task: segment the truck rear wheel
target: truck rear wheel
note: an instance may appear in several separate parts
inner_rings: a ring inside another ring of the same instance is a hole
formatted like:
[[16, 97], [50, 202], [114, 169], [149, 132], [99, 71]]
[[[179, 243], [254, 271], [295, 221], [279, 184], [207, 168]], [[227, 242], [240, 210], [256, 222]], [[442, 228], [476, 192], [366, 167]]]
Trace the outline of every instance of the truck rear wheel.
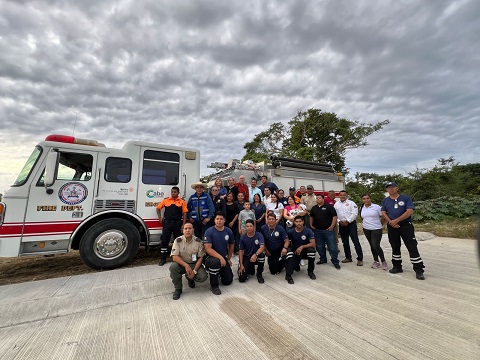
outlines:
[[133, 224], [126, 220], [122, 219], [105, 219], [95, 224], [85, 232], [80, 242], [79, 251], [83, 262], [88, 266], [95, 269], [114, 269], [125, 265], [129, 263], [137, 253], [140, 243], [140, 235], [138, 230]]

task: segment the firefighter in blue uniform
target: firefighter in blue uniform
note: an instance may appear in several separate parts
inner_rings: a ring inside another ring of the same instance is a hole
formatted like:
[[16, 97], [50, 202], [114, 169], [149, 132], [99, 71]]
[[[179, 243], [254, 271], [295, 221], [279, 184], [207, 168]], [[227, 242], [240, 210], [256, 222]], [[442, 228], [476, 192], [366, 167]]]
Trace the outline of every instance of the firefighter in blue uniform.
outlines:
[[255, 275], [255, 266], [257, 266], [256, 276], [259, 283], [264, 283], [264, 279], [262, 274], [264, 269], [265, 255], [264, 250], [265, 248], [264, 243], [264, 239], [261, 233], [255, 231], [255, 224], [253, 219], [247, 219], [245, 224], [246, 228], [246, 233], [241, 236], [239, 244], [239, 268], [238, 273], [240, 282], [244, 282], [248, 279], [249, 275]]

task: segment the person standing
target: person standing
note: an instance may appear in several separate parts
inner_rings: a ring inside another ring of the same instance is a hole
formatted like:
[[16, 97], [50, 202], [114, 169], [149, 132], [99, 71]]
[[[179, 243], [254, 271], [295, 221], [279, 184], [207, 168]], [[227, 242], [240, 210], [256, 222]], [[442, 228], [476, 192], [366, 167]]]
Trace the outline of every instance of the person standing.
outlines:
[[388, 270], [388, 266], [384, 254], [383, 250], [380, 245], [382, 237], [382, 232], [383, 224], [381, 220], [383, 220], [381, 208], [380, 206], [371, 202], [370, 194], [363, 194], [362, 199], [363, 205], [360, 211], [360, 215], [362, 219], [362, 225], [363, 231], [370, 245], [372, 254], [374, 261], [371, 267], [375, 269], [382, 267], [383, 270]]
[[322, 264], [327, 263], [325, 244], [328, 244], [329, 254], [330, 252], [331, 261], [335, 268], [339, 270], [341, 268], [339, 263], [337, 250], [335, 244], [335, 229], [337, 221], [337, 214], [334, 207], [324, 202], [324, 196], [320, 194], [316, 195], [317, 204], [313, 206], [310, 212], [310, 226], [313, 230], [315, 237], [316, 247], [319, 254], [319, 260], [316, 264]]
[[300, 203], [304, 205], [306, 209], [305, 222], [305, 226], [310, 226], [310, 212], [312, 207], [316, 205], [316, 198], [313, 185], [307, 185], [306, 189], [306, 193], [301, 197], [300, 202]]
[[299, 204], [301, 199], [297, 196], [296, 195], [296, 191], [295, 187], [290, 187], [289, 190], [289, 196], [291, 196], [294, 200], [296, 204]]
[[240, 236], [244, 235], [247, 230], [246, 227], [246, 223], [249, 219], [253, 221], [254, 223], [254, 229], [255, 227], [255, 220], [256, 220], [254, 211], [250, 209], [251, 205], [250, 202], [246, 201], [243, 203], [244, 209], [239, 212], [238, 221], [238, 231], [240, 235]]
[[415, 207], [411, 198], [398, 192], [398, 185], [394, 182], [390, 182], [386, 184], [386, 189], [390, 196], [383, 199], [381, 208], [383, 217], [387, 222], [388, 237], [392, 248], [392, 269], [389, 270], [390, 274], [403, 273], [402, 265], [401, 250], [401, 239], [402, 239], [409, 253], [410, 259], [418, 280], [425, 280], [424, 271], [424, 266], [423, 261], [417, 249], [417, 241], [415, 236], [414, 227], [412, 223], [412, 217]]
[[256, 229], [261, 229], [262, 226], [265, 225], [265, 219], [266, 209], [265, 205], [261, 202], [261, 198], [260, 194], [255, 194], [253, 197], [254, 201], [251, 205], [251, 209], [253, 210], [255, 214], [256, 224]]
[[172, 262], [170, 266], [170, 276], [175, 290], [173, 294], [173, 300], [178, 300], [182, 293], [182, 275], [185, 274], [190, 288], [195, 288], [195, 282], [204, 282], [207, 278], [207, 274], [203, 265], [202, 264], [205, 253], [204, 246], [201, 239], [193, 235], [193, 225], [190, 223], [186, 223], [183, 228], [183, 235], [175, 239], [171, 251]]
[[262, 193], [265, 197], [265, 193], [264, 191], [266, 187], [270, 188], [271, 193], [275, 193], [278, 189], [277, 185], [275, 183], [271, 182], [268, 181], [268, 177], [264, 175], [261, 177], [261, 181], [262, 183], [259, 187], [262, 192]]
[[271, 203], [271, 191], [269, 187], [266, 187], [264, 190], [264, 199], [263, 201], [265, 206], [268, 206], [269, 203]]
[[244, 175], [240, 175], [239, 178], [239, 182], [234, 185], [238, 188], [238, 191], [239, 193], [243, 193], [245, 201], [249, 201], [249, 187], [245, 182], [245, 177]]
[[255, 225], [254, 220], [248, 219], [246, 222], [246, 233], [241, 236], [239, 246], [239, 268], [238, 273], [240, 282], [245, 282], [248, 278], [249, 275], [255, 275], [255, 266], [257, 266], [256, 278], [259, 283], [264, 283], [263, 273], [265, 258], [264, 248], [265, 250], [264, 239], [261, 233], [255, 231]]
[[[335, 206], [336, 200], [336, 194], [334, 190], [329, 190], [328, 192], [328, 196], [324, 197], [324, 199], [325, 203]], [[335, 229], [336, 248], [338, 253], [340, 252], [339, 249], [338, 244], [339, 242], [338, 237], [339, 227], [337, 222]]]
[[187, 208], [189, 212], [189, 218], [194, 228], [195, 236], [202, 238], [208, 226], [210, 220], [214, 214], [214, 205], [212, 199], [205, 191], [207, 186], [204, 183], [198, 182], [191, 185], [192, 189], [195, 190], [195, 193], [191, 195], [189, 199], [187, 204]]
[[219, 287], [219, 276], [223, 285], [230, 285], [233, 280], [233, 273], [231, 268], [232, 264], [231, 259], [233, 255], [235, 241], [234, 239], [233, 232], [229, 228], [225, 226], [225, 215], [219, 211], [215, 216], [215, 226], [209, 228], [205, 233], [203, 241], [207, 255], [205, 259], [205, 266], [210, 276], [211, 292], [216, 295], [220, 295], [221, 291]]
[[230, 191], [234, 196], [234, 202], [235, 200], [236, 202], [239, 191], [238, 188], [235, 184], [235, 180], [233, 177], [229, 177], [227, 181], [228, 183], [227, 187], [226, 185], [227, 195]]
[[305, 207], [303, 204], [296, 204], [294, 199], [292, 196], [288, 196], [287, 199], [288, 204], [284, 209], [284, 211], [283, 216], [286, 223], [285, 227], [287, 231], [294, 227], [293, 226], [294, 219], [297, 215], [304, 216], [305, 216], [306, 212]]
[[215, 185], [218, 189], [218, 197], [219, 195], [221, 199], [225, 199], [227, 192], [228, 192], [226, 187], [223, 186], [223, 182], [221, 178], [219, 177], [218, 176], [215, 180], [214, 185], [210, 190], [210, 195], [212, 194], [212, 190]]
[[[181, 231], [185, 224], [188, 211], [186, 203], [183, 199], [179, 197], [179, 188], [175, 186], [171, 190], [171, 196], [165, 199], [157, 206], [156, 211], [160, 222], [163, 226], [161, 238], [160, 255], [160, 259], [159, 266], [163, 266], [166, 262], [168, 247], [172, 234], [175, 239], [182, 235]], [[163, 218], [161, 211], [164, 208]]]
[[257, 186], [257, 180], [254, 178], [251, 179], [251, 184], [248, 190], [249, 194], [249, 198], [248, 199], [250, 203], [253, 203], [254, 201], [254, 195], [257, 194], [260, 196], [260, 201], [263, 201], [263, 196], [262, 192]]
[[299, 270], [299, 264], [301, 259], [308, 259], [308, 265], [307, 272], [310, 279], [315, 280], [317, 276], [313, 273], [315, 266], [315, 239], [312, 230], [304, 226], [304, 221], [302, 216], [296, 216], [294, 220], [295, 226], [296, 227], [288, 231], [288, 236], [291, 242], [291, 249], [293, 253], [292, 258], [288, 261], [286, 271], [286, 276], [285, 278], [289, 284], [295, 284], [292, 276], [295, 269]]
[[286, 266], [286, 264], [293, 255], [292, 251], [288, 252], [290, 241], [285, 230], [282, 226], [277, 225], [275, 215], [271, 212], [267, 217], [267, 224], [261, 227], [261, 232], [264, 238], [266, 255], [268, 259], [269, 272], [273, 275], [279, 274]]
[[354, 245], [357, 256], [357, 266], [363, 266], [363, 251], [358, 236], [356, 218], [358, 214], [358, 208], [355, 203], [347, 198], [348, 194], [345, 190], [339, 192], [340, 201], [335, 203], [334, 207], [337, 213], [339, 226], [339, 230], [343, 245], [345, 254], [345, 258], [342, 263], [352, 262], [352, 256], [349, 242], [349, 238], [351, 238]]
[[282, 226], [283, 224], [283, 216], [284, 208], [282, 204], [278, 202], [278, 198], [276, 194], [272, 194], [270, 197], [271, 200], [270, 203], [266, 204], [266, 216], [271, 211], [274, 213], [277, 219], [276, 221], [277, 223], [278, 224]]
[[288, 198], [286, 197], [283, 189], [278, 189], [277, 194], [278, 199], [279, 203], [281, 203], [284, 207], [285, 208], [288, 204]]
[[[225, 199], [224, 199], [220, 196], [220, 192], [219, 188], [215, 185], [211, 188], [210, 196], [211, 196], [214, 207], [214, 214], [219, 211], [224, 212], [222, 213], [226, 214], [226, 204]], [[213, 217], [212, 217], [209, 223], [209, 227], [214, 225], [214, 221]]]

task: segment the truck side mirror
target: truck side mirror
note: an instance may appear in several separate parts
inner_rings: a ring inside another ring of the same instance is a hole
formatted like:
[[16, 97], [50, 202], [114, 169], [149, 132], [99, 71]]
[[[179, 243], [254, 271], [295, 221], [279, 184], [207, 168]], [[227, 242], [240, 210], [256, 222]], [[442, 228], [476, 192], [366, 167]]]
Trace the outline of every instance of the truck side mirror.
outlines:
[[60, 154], [56, 151], [55, 151], [48, 153], [47, 158], [45, 170], [44, 181], [45, 188], [48, 190], [47, 188], [52, 186], [55, 182], [56, 174], [58, 169], [59, 159]]

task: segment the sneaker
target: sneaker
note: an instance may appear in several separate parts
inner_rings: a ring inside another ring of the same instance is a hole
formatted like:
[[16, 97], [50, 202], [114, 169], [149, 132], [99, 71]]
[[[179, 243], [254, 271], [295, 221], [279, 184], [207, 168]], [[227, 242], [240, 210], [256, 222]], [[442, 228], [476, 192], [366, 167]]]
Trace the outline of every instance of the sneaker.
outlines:
[[306, 264], [304, 260], [302, 259], [300, 262], [300, 266], [306, 266]]
[[263, 284], [265, 282], [263, 277], [260, 273], [260, 275], [257, 275], [257, 277], [258, 283]]
[[182, 293], [182, 289], [175, 289], [174, 293], [173, 294], [173, 300], [178, 300], [180, 297]]
[[374, 261], [371, 267], [371, 268], [376, 269], [381, 267], [381, 265], [378, 261]]
[[161, 266], [165, 265], [166, 261], [166, 259], [161, 258], [159, 262], [159, 266]]
[[389, 270], [389, 273], [393, 274], [402, 273], [403, 273], [403, 269], [398, 267], [394, 267], [396, 266], [392, 267], [393, 268]]
[[386, 261], [385, 261], [380, 265], [382, 265], [382, 269], [386, 271], [387, 269], [388, 271], [388, 265]]
[[188, 279], [187, 277], [188, 282], [188, 286], [193, 289], [194, 287], [195, 289], [195, 280], [191, 279]]
[[342, 269], [341, 268], [340, 264], [336, 263], [335, 265], [334, 263], [334, 267], [338, 270]]
[[294, 284], [294, 281], [292, 277], [290, 276], [286, 276], [285, 279], [290, 284]]
[[352, 259], [350, 258], [346, 258], [341, 261], [343, 263], [347, 263], [352, 262]]
[[363, 261], [362, 260], [358, 260], [357, 262], [357, 266], [363, 266]]
[[327, 262], [328, 261], [320, 260], [316, 263], [318, 265], [322, 264], [326, 264]]
[[218, 286], [216, 287], [212, 287], [210, 288], [213, 294], [217, 295], [221, 295], [221, 291], [219, 287]]
[[416, 279], [421, 280], [425, 280], [425, 276], [424, 276], [423, 272], [416, 272]]
[[313, 271], [309, 271], [308, 274], [308, 276], [311, 278], [309, 279], [316, 280], [316, 276]]

